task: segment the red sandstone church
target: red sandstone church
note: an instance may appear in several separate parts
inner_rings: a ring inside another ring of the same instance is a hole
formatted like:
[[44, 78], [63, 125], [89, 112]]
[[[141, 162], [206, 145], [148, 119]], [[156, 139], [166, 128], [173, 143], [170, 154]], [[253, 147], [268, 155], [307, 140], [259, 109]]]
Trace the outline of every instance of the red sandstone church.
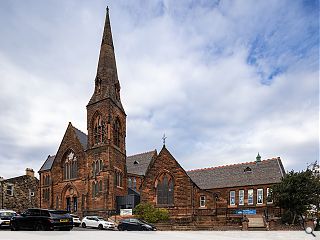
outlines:
[[97, 70], [94, 92], [87, 106], [87, 135], [69, 123], [56, 154], [47, 158], [39, 171], [40, 179], [40, 208], [66, 209], [79, 215], [99, 214], [105, 216], [120, 210], [133, 208], [140, 202], [147, 202], [159, 207], [168, 209], [172, 217], [181, 216], [195, 218], [206, 215], [251, 213], [255, 214], [267, 210], [274, 211], [272, 199], [268, 197], [270, 192], [269, 187], [279, 182], [285, 173], [280, 157], [264, 160], [258, 155], [255, 161], [225, 166], [187, 171], [183, 169], [175, 158], [164, 145], [159, 152], [155, 150], [131, 156], [126, 156], [126, 114], [121, 102], [120, 93], [120, 84], [118, 78], [108, 8], [106, 17]]

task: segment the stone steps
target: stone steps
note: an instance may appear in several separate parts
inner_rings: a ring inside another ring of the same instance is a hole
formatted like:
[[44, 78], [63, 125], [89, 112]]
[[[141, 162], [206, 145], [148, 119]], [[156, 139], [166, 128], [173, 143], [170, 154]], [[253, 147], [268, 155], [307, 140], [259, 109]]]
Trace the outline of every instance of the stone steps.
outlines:
[[249, 220], [248, 225], [248, 229], [252, 231], [253, 230], [261, 231], [262, 230], [266, 230], [266, 226], [264, 220], [262, 216], [256, 215], [257, 216], [248, 217]]

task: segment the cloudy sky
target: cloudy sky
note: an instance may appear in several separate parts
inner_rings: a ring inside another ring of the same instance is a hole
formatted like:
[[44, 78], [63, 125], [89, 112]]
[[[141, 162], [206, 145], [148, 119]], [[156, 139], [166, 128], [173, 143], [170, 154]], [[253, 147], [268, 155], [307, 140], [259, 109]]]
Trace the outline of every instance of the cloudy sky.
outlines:
[[38, 171], [47, 156], [55, 154], [69, 122], [86, 133], [86, 106], [92, 93], [105, 15], [105, 6], [110, 5], [110, 13], [122, 99], [127, 115], [127, 155], [161, 148], [163, 132], [167, 135], [167, 147], [186, 170], [254, 160], [259, 151], [263, 159], [280, 156], [287, 170], [302, 170], [309, 163], [319, 159], [319, 1], [251, 0], [226, 1], [202, 0], [193, 1], [147, 0], [142, 1], [68, 0], [27, 0], [0, 0], [0, 176], [7, 178], [23, 174], [26, 167], [31, 167]]

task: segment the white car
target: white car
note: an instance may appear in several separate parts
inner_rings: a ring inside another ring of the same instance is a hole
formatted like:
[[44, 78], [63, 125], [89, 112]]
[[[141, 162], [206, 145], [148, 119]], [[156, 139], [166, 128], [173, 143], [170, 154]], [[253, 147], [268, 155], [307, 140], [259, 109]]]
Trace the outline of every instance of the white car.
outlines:
[[10, 227], [10, 221], [13, 216], [17, 216], [17, 213], [16, 212], [11, 210], [7, 210], [1, 209], [0, 212], [0, 228], [5, 227]]
[[78, 227], [82, 224], [81, 223], [79, 216], [72, 214], [69, 215], [73, 218], [73, 225], [77, 227]]
[[81, 222], [81, 226], [84, 228], [89, 227], [97, 228], [101, 230], [104, 229], [109, 229], [114, 230], [116, 226], [115, 225], [113, 222], [107, 221], [102, 218], [103, 217], [93, 216], [87, 216], [83, 218]]

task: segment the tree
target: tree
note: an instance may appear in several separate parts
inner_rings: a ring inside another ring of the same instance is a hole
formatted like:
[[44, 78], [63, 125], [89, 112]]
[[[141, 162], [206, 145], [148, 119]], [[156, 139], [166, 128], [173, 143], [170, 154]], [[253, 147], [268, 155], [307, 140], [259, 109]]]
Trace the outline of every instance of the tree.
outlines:
[[294, 224], [296, 220], [296, 217], [304, 214], [315, 205], [318, 212], [319, 211], [320, 203], [320, 177], [316, 175], [310, 170], [299, 172], [295, 172], [292, 170], [283, 177], [281, 183], [273, 186], [272, 191], [272, 196], [275, 202], [275, 204], [286, 211], [285, 217], [289, 215], [289, 219], [292, 220], [292, 224]]
[[138, 216], [137, 217], [142, 219], [146, 221], [151, 223], [155, 223], [159, 221], [165, 221], [169, 219], [169, 214], [167, 210], [166, 209], [156, 208], [152, 205], [148, 203], [141, 203], [137, 205], [134, 210], [134, 214]]

